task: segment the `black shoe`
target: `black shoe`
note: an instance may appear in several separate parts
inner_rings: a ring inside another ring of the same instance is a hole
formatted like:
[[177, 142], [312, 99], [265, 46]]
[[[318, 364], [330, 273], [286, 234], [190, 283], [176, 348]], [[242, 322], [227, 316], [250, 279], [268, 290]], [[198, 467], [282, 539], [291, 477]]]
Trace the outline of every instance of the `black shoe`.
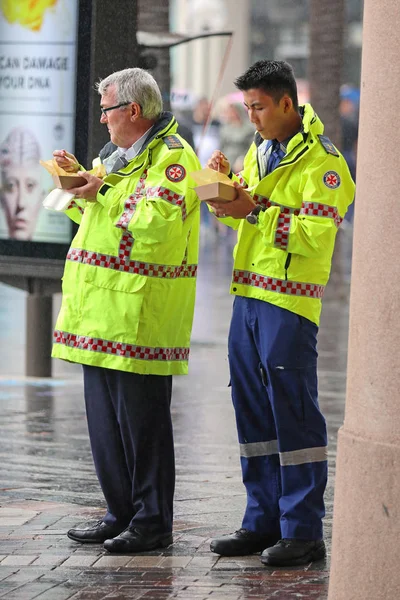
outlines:
[[326, 548], [323, 540], [310, 540], [288, 539], [281, 539], [272, 547], [266, 549], [261, 556], [261, 562], [266, 565], [279, 566], [292, 566], [306, 564], [310, 562], [325, 558], [326, 554]]
[[67, 536], [72, 540], [83, 543], [103, 543], [105, 540], [117, 535], [122, 531], [121, 527], [117, 527], [108, 525], [101, 520], [93, 525], [85, 528], [77, 528], [71, 529], [67, 532]]
[[132, 553], [148, 551], [169, 546], [173, 541], [172, 533], [156, 534], [147, 533], [144, 531], [140, 531], [132, 527], [129, 527], [119, 535], [111, 539], [107, 539], [104, 543], [104, 547], [108, 552], [115, 553]]
[[235, 533], [211, 540], [210, 550], [215, 553], [225, 556], [242, 556], [259, 552], [270, 546], [272, 546], [278, 541], [280, 536], [271, 534], [272, 535], [260, 534], [243, 528], [236, 531]]

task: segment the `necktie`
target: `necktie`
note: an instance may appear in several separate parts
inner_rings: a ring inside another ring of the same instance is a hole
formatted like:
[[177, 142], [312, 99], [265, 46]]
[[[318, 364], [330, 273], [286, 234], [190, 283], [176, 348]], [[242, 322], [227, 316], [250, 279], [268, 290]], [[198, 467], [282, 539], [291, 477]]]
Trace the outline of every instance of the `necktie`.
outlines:
[[[268, 157], [267, 161], [266, 170], [267, 174], [271, 173], [277, 166], [285, 155], [285, 152], [282, 150], [281, 145], [277, 140], [273, 140], [271, 146], [270, 145], [271, 150]], [[268, 147], [266, 154], [268, 153]]]
[[111, 170], [111, 172], [116, 172], [121, 169], [127, 166], [128, 164], [128, 162], [123, 154], [116, 159], [116, 160]]

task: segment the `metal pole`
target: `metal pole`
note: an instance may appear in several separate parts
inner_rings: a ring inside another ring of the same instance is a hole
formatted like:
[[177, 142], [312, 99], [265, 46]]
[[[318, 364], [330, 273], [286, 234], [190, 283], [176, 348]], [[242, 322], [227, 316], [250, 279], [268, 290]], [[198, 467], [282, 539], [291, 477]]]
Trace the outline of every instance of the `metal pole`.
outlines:
[[40, 377], [51, 377], [51, 357], [52, 335], [52, 295], [28, 294], [26, 302], [26, 318], [27, 316], [26, 337], [25, 372], [27, 376]]

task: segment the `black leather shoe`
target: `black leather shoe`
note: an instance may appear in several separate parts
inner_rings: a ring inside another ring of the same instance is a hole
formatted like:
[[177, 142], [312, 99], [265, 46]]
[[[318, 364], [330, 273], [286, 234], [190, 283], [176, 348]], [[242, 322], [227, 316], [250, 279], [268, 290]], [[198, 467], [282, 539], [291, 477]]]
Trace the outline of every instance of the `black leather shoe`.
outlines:
[[292, 566], [306, 564], [310, 562], [325, 558], [326, 554], [326, 548], [323, 540], [310, 540], [288, 539], [281, 539], [272, 547], [266, 549], [261, 556], [261, 562], [266, 565], [279, 566]]
[[132, 553], [148, 551], [169, 546], [173, 541], [172, 533], [156, 534], [138, 530], [132, 527], [129, 527], [119, 535], [111, 539], [107, 539], [104, 543], [104, 547], [108, 552], [115, 553]]
[[67, 536], [72, 540], [83, 543], [102, 543], [106, 540], [121, 533], [121, 528], [109, 525], [100, 520], [93, 525], [85, 528], [77, 528], [71, 529], [67, 532]]
[[279, 540], [280, 536], [278, 535], [261, 535], [243, 528], [236, 531], [235, 533], [211, 540], [210, 550], [215, 553], [225, 556], [242, 556], [259, 552], [270, 546], [272, 546]]

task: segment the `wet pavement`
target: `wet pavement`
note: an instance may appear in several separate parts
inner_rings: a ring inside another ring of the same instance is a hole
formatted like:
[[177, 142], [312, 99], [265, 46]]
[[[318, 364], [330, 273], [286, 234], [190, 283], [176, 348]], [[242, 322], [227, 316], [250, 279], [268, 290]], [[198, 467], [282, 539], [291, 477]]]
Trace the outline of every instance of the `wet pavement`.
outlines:
[[[254, 600], [302, 598], [324, 600], [327, 594], [337, 430], [343, 421], [348, 317], [348, 289], [337, 285], [335, 277], [327, 290], [319, 338], [319, 365], [320, 403], [328, 422], [329, 444], [329, 482], [326, 496], [327, 514], [324, 525], [329, 559], [303, 567], [280, 569], [263, 567], [257, 555], [235, 558], [219, 557], [209, 552], [209, 538], [239, 529], [245, 500], [240, 471], [239, 454], [229, 390], [226, 344], [232, 299], [228, 294], [231, 264], [230, 253], [223, 246], [210, 243], [209, 249], [203, 253], [199, 273], [197, 301], [189, 377], [175, 377], [172, 409], [176, 446], [177, 479], [175, 505], [174, 544], [165, 550], [135, 555], [110, 555], [97, 545], [80, 545], [66, 538], [67, 528], [102, 517], [104, 505], [92, 464], [84, 411], [80, 366], [54, 361], [53, 379], [28, 379], [24, 377], [25, 295], [21, 292], [0, 284], [0, 424], [0, 597], [9, 600], [122, 600], [129, 599], [164, 600], [170, 598], [186, 600]], [[54, 308], [56, 313], [60, 302], [57, 296]]]

